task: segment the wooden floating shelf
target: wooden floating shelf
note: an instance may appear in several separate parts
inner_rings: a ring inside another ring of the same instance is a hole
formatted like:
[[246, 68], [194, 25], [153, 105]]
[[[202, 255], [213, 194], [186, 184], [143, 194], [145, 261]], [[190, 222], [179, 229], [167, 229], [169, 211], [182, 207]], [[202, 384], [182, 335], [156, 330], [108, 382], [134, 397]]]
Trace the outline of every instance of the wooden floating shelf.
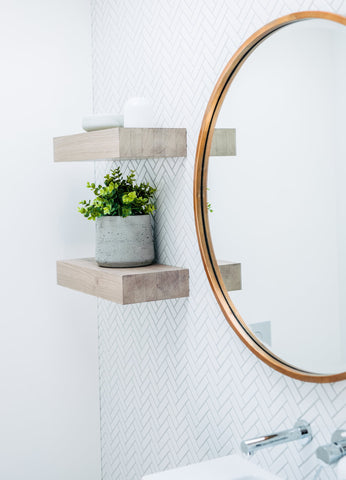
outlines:
[[157, 264], [142, 267], [124, 268], [111, 268], [99, 267], [93, 258], [79, 259], [57, 261], [57, 284], [124, 305], [137, 303], [185, 297], [189, 297], [189, 269]]
[[236, 128], [216, 128], [214, 131], [212, 141], [210, 153], [210, 157], [217, 156], [236, 156]]
[[219, 260], [217, 261], [221, 274], [222, 278], [226, 287], [227, 291], [234, 291], [242, 289], [241, 270], [241, 263], [237, 263], [233, 262]]
[[61, 162], [84, 161], [102, 160], [123, 159], [134, 159], [159, 157], [185, 157], [187, 154], [187, 148], [186, 129], [180, 128], [122, 128], [118, 127], [101, 130], [82, 133], [54, 138], [54, 162]]

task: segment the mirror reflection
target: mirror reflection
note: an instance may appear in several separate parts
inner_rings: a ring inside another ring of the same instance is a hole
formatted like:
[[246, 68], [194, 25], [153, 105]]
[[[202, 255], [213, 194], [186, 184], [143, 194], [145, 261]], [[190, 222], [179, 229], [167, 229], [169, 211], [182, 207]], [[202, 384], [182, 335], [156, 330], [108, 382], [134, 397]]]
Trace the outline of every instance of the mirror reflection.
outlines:
[[208, 170], [208, 201], [213, 212], [209, 214], [210, 232], [216, 258], [223, 264], [241, 264], [241, 279], [229, 293], [242, 318], [258, 338], [276, 355], [286, 362], [302, 370], [324, 374], [346, 371], [346, 132], [346, 30], [344, 26], [327, 20], [309, 19], [283, 27], [265, 39], [244, 62], [230, 87], [217, 119], [216, 130], [236, 128], [236, 149], [233, 155], [210, 156]]

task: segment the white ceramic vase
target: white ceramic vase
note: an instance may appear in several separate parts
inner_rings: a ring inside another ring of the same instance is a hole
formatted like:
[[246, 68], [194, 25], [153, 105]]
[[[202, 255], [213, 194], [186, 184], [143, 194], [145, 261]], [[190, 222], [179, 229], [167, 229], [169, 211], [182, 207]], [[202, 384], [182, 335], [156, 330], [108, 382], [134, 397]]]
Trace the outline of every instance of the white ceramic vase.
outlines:
[[133, 97], [126, 102], [124, 106], [124, 127], [129, 128], [154, 128], [154, 118], [153, 107], [152, 103], [149, 99], [142, 97]]

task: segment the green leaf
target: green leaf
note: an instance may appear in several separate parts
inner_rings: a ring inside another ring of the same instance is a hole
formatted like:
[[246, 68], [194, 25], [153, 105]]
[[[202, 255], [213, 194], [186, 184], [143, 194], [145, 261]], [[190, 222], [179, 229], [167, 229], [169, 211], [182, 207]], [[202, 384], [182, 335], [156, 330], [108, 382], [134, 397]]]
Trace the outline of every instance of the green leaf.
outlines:
[[122, 216], [125, 217], [130, 216], [132, 212], [132, 211], [131, 207], [122, 207]]
[[127, 194], [124, 194], [122, 197], [122, 202], [126, 204], [131, 203], [135, 200], [136, 196], [136, 192], [134, 191], [132, 191]]

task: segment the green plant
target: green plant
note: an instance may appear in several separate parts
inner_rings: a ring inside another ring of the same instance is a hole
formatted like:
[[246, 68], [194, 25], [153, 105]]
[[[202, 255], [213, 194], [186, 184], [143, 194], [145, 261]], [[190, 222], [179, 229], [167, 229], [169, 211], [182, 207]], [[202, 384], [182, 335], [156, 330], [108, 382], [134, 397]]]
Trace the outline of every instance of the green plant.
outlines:
[[119, 216], [126, 217], [132, 215], [140, 215], [151, 214], [156, 210], [152, 200], [156, 189], [150, 186], [149, 183], [142, 183], [138, 185], [135, 182], [135, 175], [134, 170], [124, 179], [119, 167], [104, 176], [104, 186], [100, 185], [96, 186], [95, 183], [87, 183], [87, 187], [93, 192], [96, 198], [88, 201], [84, 200], [78, 203], [83, 206], [78, 208], [78, 211], [90, 220], [94, 220], [98, 217], [107, 216]]
[[[207, 209], [211, 214], [213, 211], [212, 206], [210, 202], [207, 202]], [[206, 190], [208, 191], [211, 189], [207, 187]]]

